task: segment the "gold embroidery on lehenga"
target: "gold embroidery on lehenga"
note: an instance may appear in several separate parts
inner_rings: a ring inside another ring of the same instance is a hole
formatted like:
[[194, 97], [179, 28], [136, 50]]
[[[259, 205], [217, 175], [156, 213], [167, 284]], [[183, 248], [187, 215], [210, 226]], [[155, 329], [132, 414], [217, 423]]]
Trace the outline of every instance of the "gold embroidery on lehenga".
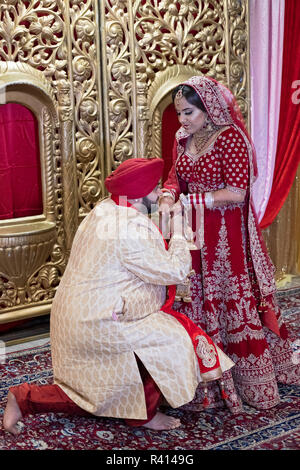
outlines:
[[217, 355], [214, 346], [209, 343], [206, 337], [202, 336], [197, 336], [196, 339], [198, 340], [198, 344], [196, 350], [197, 354], [202, 361], [203, 365], [207, 368], [209, 368], [213, 367], [216, 363], [217, 359]]

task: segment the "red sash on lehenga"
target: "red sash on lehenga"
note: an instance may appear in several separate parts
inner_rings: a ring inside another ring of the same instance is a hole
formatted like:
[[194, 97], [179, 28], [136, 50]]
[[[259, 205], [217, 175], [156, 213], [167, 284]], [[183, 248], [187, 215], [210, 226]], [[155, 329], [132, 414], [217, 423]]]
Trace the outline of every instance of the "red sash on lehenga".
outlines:
[[[204, 381], [216, 380], [221, 377], [222, 373], [220, 367], [219, 357], [215, 346], [211, 338], [206, 333], [184, 314], [171, 309], [174, 302], [176, 293], [176, 285], [172, 285], [168, 287], [168, 296], [165, 303], [161, 308], [162, 311], [173, 316], [176, 320], [180, 322], [190, 336], [198, 362], [200, 371]], [[164, 239], [166, 249], [168, 249], [167, 243]]]
[[[212, 339], [200, 328], [194, 324], [195, 323], [185, 315], [172, 309], [175, 298], [176, 290], [176, 286], [174, 285], [168, 287], [168, 296], [165, 303], [160, 310], [174, 317], [185, 329], [189, 335], [193, 344], [193, 345], [198, 362], [203, 381], [209, 381], [219, 379], [222, 375], [218, 353]], [[133, 207], [123, 196], [119, 201], [119, 196], [111, 195], [111, 199], [118, 205], [126, 207]], [[165, 243], [166, 250], [168, 250], [168, 245], [159, 228], [157, 227]]]

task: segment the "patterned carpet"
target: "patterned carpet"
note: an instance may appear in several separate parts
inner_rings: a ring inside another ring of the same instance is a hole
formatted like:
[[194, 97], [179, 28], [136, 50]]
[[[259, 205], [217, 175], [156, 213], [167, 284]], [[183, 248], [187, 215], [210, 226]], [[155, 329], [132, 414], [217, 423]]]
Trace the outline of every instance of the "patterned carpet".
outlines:
[[[226, 409], [207, 409], [200, 413], [184, 412], [180, 410], [168, 410], [168, 413], [181, 418], [182, 424], [180, 428], [172, 431], [155, 432], [141, 428], [136, 429], [127, 427], [121, 419], [70, 417], [65, 415], [52, 413], [35, 416], [29, 416], [22, 422], [22, 432], [18, 438], [13, 437], [0, 428], [0, 450], [105, 450], [110, 451], [121, 450], [171, 450], [175, 451], [218, 450], [300, 450], [300, 387], [280, 385], [281, 403], [274, 408], [266, 411], [260, 411], [245, 405], [244, 413], [234, 416]], [[45, 345], [10, 353], [0, 363], [1, 376], [0, 385], [0, 415], [2, 416], [6, 402], [8, 387], [24, 382], [48, 383], [52, 382], [51, 354], [49, 344]], [[300, 289], [279, 295], [279, 300], [286, 322], [300, 340]]]

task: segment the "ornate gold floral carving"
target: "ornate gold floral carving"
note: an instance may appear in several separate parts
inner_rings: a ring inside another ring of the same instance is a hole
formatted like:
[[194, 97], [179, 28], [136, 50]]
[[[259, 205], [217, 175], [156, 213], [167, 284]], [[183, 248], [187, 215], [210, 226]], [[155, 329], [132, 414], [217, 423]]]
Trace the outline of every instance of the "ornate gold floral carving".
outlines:
[[[170, 101], [170, 91], [179, 81], [197, 73], [207, 74], [230, 86], [238, 99], [247, 120], [249, 110], [248, 41], [248, 0], [242, 0], [118, 0], [2, 0], [0, 6], [0, 90], [10, 89], [13, 82], [18, 89], [35, 90], [40, 102], [40, 118], [44, 198], [44, 214], [41, 221], [55, 224], [55, 238], [46, 259], [23, 278], [22, 285], [17, 285], [11, 274], [3, 272], [0, 260], [0, 294], [1, 322], [47, 312], [66, 264], [73, 237], [79, 222], [105, 194], [104, 179], [121, 161], [134, 156], [160, 156], [162, 112]], [[15, 221], [1, 221], [0, 226], [12, 227]], [[24, 244], [30, 252], [28, 239]]]
[[132, 36], [130, 33], [129, 18], [132, 14], [132, 7], [128, 8], [127, 1], [122, 0], [120, 1], [112, 1], [100, 2], [102, 23], [101, 37], [102, 43], [107, 45], [102, 49], [103, 55], [103, 81], [106, 92], [103, 96], [103, 102], [104, 118], [107, 123], [106, 132], [106, 144], [105, 148], [106, 164], [107, 175], [122, 161], [135, 155], [133, 149], [134, 132], [133, 131], [135, 116], [134, 112], [135, 104], [133, 101], [132, 89], [135, 84], [134, 70], [132, 52]]
[[100, 69], [99, 62], [100, 50], [98, 26], [98, 12], [97, 1], [88, 0], [84, 2], [74, 0], [69, 2], [69, 20], [70, 28], [69, 43], [71, 48], [73, 87], [74, 100], [73, 104], [75, 143], [75, 148], [77, 167], [79, 211], [81, 217], [88, 213], [99, 199], [104, 196], [104, 175], [103, 170], [104, 166], [103, 143], [101, 138], [102, 128], [102, 119], [100, 111]]
[[[55, 237], [52, 241], [52, 248], [45, 259], [41, 256], [42, 264], [31, 269], [30, 273], [26, 271], [18, 287], [8, 271], [4, 259], [0, 263], [0, 294], [1, 322], [9, 321], [16, 316], [29, 316], [49, 311], [50, 303], [65, 267], [75, 231], [78, 227], [79, 217], [83, 217], [103, 195], [103, 145], [102, 130], [100, 69], [99, 65], [100, 49], [98, 33], [98, 0], [79, 1], [75, 0], [5, 0], [0, 3], [0, 78], [1, 98], [7, 96], [6, 90], [13, 90], [17, 101], [28, 106], [31, 95], [37, 97], [39, 111], [35, 110], [40, 125], [44, 215], [34, 219], [1, 221], [0, 226], [5, 230], [30, 222], [32, 230], [35, 223], [41, 219], [55, 225]], [[29, 98], [24, 101], [19, 92], [24, 88], [29, 94]], [[21, 241], [24, 246], [34, 246], [27, 241]], [[35, 94], [34, 89], [40, 90]]]
[[[55, 243], [61, 243], [61, 252], [64, 245], [65, 234], [62, 227], [62, 219], [57, 217], [58, 209], [60, 204], [58, 194], [59, 184], [55, 184], [55, 180], [59, 173], [60, 163], [55, 170], [54, 163], [57, 157], [55, 148], [60, 146], [57, 139], [58, 125], [54, 95], [41, 71], [34, 71], [30, 65], [11, 62], [0, 63], [1, 75], [7, 101], [15, 101], [31, 108], [38, 119], [40, 131], [40, 153], [42, 172], [43, 200], [44, 210], [43, 215], [16, 219], [4, 220], [0, 221], [0, 271], [1, 283], [0, 296], [1, 316], [0, 321], [14, 317], [14, 309], [33, 304], [36, 300], [33, 285], [29, 288], [28, 283], [30, 278], [36, 274], [39, 275], [39, 270], [48, 270], [47, 263], [54, 256], [53, 252]], [[61, 274], [66, 262], [66, 257], [58, 263]], [[44, 292], [43, 301], [53, 296], [55, 291], [52, 284], [52, 293], [47, 297]], [[8, 309], [12, 309], [12, 314], [4, 313]]]
[[[72, 129], [76, 142], [71, 152], [78, 162], [77, 173], [79, 184], [79, 215], [85, 215], [93, 206], [95, 202], [95, 194], [102, 196], [103, 192], [103, 177], [102, 173], [103, 161], [102, 146], [100, 142], [101, 123], [100, 108], [99, 78], [100, 70], [98, 66], [99, 52], [99, 45], [97, 25], [98, 11], [98, 0], [88, 0], [84, 2], [75, 0], [31, 0], [21, 1], [7, 0], [0, 3], [0, 62], [4, 63], [8, 61], [16, 63], [16, 67], [21, 67], [25, 64], [31, 66], [32, 74], [34, 79], [36, 72], [43, 72], [44, 82], [48, 80], [48, 86], [59, 102], [60, 121], [74, 120], [74, 129]], [[68, 105], [60, 100], [67, 99], [66, 86], [70, 87], [69, 92], [72, 98]], [[80, 192], [83, 186], [93, 186], [92, 192]], [[89, 161], [86, 160], [89, 153]]]
[[250, 100], [250, 87], [249, 64], [249, 19], [248, 2], [239, 0], [227, 0], [226, 5], [227, 29], [227, 75], [226, 73], [227, 84], [236, 97], [245, 120], [250, 131], [250, 108], [249, 104]]
[[191, 66], [204, 73], [217, 77], [224, 70], [225, 42], [223, 25], [224, 21], [223, 2], [216, 0], [193, 1], [185, 0], [181, 2], [166, 0], [143, 1], [135, 2], [136, 8], [135, 34], [139, 45], [138, 55], [144, 64], [148, 64], [145, 71], [152, 81], [155, 73], [173, 65], [180, 64]]
[[11, 0], [6, 0], [1, 2], [0, 9], [0, 55], [1, 61], [25, 62], [33, 68], [45, 71], [47, 73], [55, 61], [57, 53], [63, 42], [64, 36], [64, 22], [58, 6], [59, 2], [48, 0], [29, 0], [25, 1]]
[[[183, 0], [179, 2], [172, 0], [148, 0], [120, 1], [107, 0], [103, 2], [102, 15], [105, 29], [101, 36], [105, 47], [105, 62], [108, 69], [103, 71], [108, 92], [107, 102], [109, 126], [107, 136], [110, 145], [106, 149], [107, 167], [108, 173], [123, 160], [137, 155], [146, 157], [154, 151], [158, 155], [158, 142], [160, 138], [159, 117], [156, 112], [156, 106], [163, 101], [170, 90], [181, 79], [198, 73], [210, 76], [229, 86], [236, 95], [245, 118], [248, 122], [249, 107], [248, 58], [248, 4], [247, 0]], [[155, 84], [160, 80], [161, 84], [154, 94]]]
[[7, 228], [0, 228], [0, 263], [2, 276], [7, 277], [16, 287], [17, 290], [16, 303], [26, 303], [26, 295], [25, 280], [34, 272], [43, 265], [51, 253], [55, 240], [55, 223], [45, 221], [32, 224], [26, 224], [19, 226], [11, 226], [9, 231]]

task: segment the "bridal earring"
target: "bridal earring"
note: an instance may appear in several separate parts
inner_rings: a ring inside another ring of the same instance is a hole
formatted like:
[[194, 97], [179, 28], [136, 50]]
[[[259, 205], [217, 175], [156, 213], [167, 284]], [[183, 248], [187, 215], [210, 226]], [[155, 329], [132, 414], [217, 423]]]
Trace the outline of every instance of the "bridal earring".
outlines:
[[215, 124], [214, 123], [209, 116], [207, 112], [206, 116], [205, 121], [203, 125], [202, 130], [204, 130], [208, 132], [211, 132], [217, 130], [218, 126]]
[[198, 154], [202, 152], [206, 147], [209, 141], [218, 128], [218, 126], [214, 124], [208, 114], [207, 114], [203, 125], [201, 129], [197, 132], [193, 134], [193, 138], [197, 152]]

